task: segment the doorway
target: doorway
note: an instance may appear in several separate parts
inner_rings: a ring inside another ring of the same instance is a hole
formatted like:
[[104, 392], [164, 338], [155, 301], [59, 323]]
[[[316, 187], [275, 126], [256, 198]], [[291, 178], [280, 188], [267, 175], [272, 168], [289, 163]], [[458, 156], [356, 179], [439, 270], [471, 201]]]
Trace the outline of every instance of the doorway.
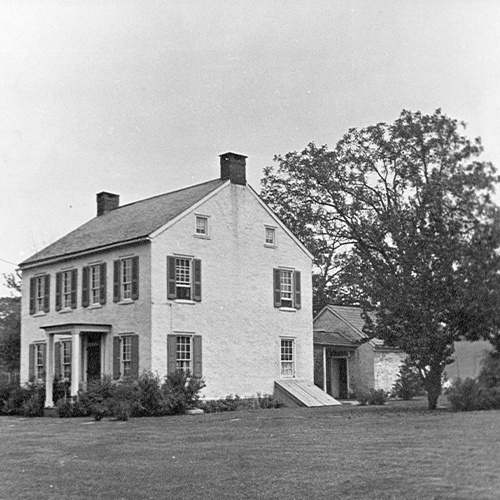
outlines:
[[86, 378], [87, 382], [96, 380], [100, 380], [101, 376], [101, 335], [98, 333], [91, 333], [87, 335], [87, 362], [86, 364], [87, 368], [86, 373], [87, 377]]
[[337, 399], [348, 399], [348, 375], [347, 358], [343, 357], [330, 357], [330, 373], [328, 378], [330, 383], [327, 385], [328, 393], [333, 397]]

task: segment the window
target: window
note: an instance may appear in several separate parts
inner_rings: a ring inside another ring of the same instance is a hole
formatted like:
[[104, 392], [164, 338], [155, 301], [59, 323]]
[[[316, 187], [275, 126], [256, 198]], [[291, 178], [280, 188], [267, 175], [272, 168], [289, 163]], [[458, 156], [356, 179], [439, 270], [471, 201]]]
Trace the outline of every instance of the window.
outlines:
[[176, 300], [201, 301], [201, 260], [188, 257], [168, 256], [167, 259], [167, 291], [168, 299]]
[[266, 225], [265, 232], [265, 245], [268, 246], [276, 246], [276, 229], [272, 227], [267, 227]]
[[30, 279], [30, 314], [46, 313], [49, 312], [50, 298], [50, 275], [46, 274], [47, 275], [37, 276]]
[[73, 269], [56, 273], [56, 311], [72, 309], [76, 308], [77, 269]]
[[100, 304], [101, 295], [100, 290], [101, 286], [100, 275], [100, 266], [95, 265], [90, 267], [90, 298], [91, 304], [95, 305], [96, 304]]
[[201, 335], [183, 334], [178, 335], [167, 335], [167, 362], [168, 373], [171, 374], [178, 370], [189, 371], [194, 377], [202, 377], [202, 339]]
[[189, 371], [191, 370], [191, 337], [183, 336], [177, 337], [176, 360], [176, 365], [178, 370]]
[[132, 346], [131, 337], [122, 337], [122, 360], [121, 358], [122, 365], [122, 373], [124, 377], [129, 377], [131, 372], [132, 350]]
[[44, 284], [45, 276], [41, 276], [36, 278], [36, 282], [35, 303], [35, 312], [42, 312], [44, 308]]
[[62, 273], [62, 308], [71, 308], [71, 297], [72, 291], [71, 278], [72, 276], [71, 271], [66, 271]]
[[300, 273], [301, 272], [289, 269], [273, 269], [274, 285], [274, 306], [278, 308], [286, 308], [301, 309], [301, 289]]
[[94, 264], [90, 266], [83, 267], [82, 272], [82, 306], [85, 307], [102, 305], [106, 303], [106, 263], [102, 263], [98, 264]]
[[62, 377], [65, 379], [71, 379], [71, 341], [66, 341], [62, 343]]
[[[128, 302], [139, 299], [139, 259], [136, 255], [135, 257], [128, 257], [114, 261], [114, 277], [113, 298], [114, 302], [126, 301]], [[100, 273], [100, 279], [102, 283], [103, 277]], [[103, 294], [101, 290], [101, 299]]]
[[44, 364], [45, 360], [45, 344], [35, 344], [35, 377], [38, 379], [43, 379], [45, 376], [45, 368]]
[[113, 338], [113, 378], [116, 379], [127, 377], [137, 378], [139, 373], [139, 336], [135, 334], [124, 334]]
[[281, 370], [280, 372], [282, 377], [295, 377], [294, 362], [294, 339], [281, 339]]
[[195, 234], [199, 236], [208, 236], [209, 234], [208, 221], [208, 217], [204, 216], [196, 216], [196, 223]]
[[128, 258], [121, 261], [121, 296], [124, 300], [132, 298], [132, 259]]

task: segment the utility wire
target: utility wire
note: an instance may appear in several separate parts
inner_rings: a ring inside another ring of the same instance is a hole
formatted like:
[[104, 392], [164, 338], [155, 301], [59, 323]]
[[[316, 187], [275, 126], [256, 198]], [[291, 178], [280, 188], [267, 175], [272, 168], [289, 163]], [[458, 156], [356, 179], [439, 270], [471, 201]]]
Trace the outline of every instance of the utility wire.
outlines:
[[4, 262], [8, 264], [10, 264], [16, 266], [19, 264], [14, 263], [4, 259], [0, 258], [0, 261]]

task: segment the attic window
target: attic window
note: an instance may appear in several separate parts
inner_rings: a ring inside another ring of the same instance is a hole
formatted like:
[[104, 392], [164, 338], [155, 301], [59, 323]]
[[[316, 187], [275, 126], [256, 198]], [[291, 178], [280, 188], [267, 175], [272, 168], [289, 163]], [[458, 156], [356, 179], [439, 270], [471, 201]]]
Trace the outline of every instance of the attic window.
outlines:
[[271, 247], [275, 247], [276, 245], [276, 228], [268, 226], [266, 226], [265, 229], [265, 246]]
[[208, 237], [209, 235], [209, 230], [208, 217], [206, 216], [197, 215], [196, 218], [195, 234], [198, 236], [203, 236]]

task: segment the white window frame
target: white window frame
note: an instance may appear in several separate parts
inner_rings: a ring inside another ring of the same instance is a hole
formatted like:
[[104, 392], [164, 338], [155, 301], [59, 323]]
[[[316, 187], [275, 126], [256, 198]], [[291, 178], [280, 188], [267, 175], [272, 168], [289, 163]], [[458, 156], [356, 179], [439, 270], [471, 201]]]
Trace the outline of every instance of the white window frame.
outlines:
[[[208, 238], [209, 236], [209, 217], [204, 215], [196, 214], [195, 215], [195, 236], [203, 238]], [[203, 221], [203, 226], [198, 224], [198, 223]]]
[[[277, 232], [276, 227], [272, 226], [265, 226], [265, 246], [273, 248], [277, 246]], [[272, 234], [272, 238], [270, 239], [268, 238], [268, 234]]]
[[188, 371], [193, 372], [193, 335], [176, 335], [176, 370]]
[[132, 361], [132, 338], [130, 335], [121, 336], [120, 354], [121, 367], [121, 378], [124, 378], [130, 376]]
[[296, 349], [296, 343], [294, 338], [280, 338], [280, 374], [281, 378], [295, 378]]
[[[178, 256], [174, 256], [175, 260], [175, 270], [176, 292], [176, 300], [185, 300], [192, 301], [194, 292], [193, 287], [193, 259], [190, 257]], [[188, 290], [188, 296], [179, 296], [179, 289], [184, 290]], [[181, 268], [180, 262], [184, 263]]]
[[280, 281], [280, 293], [281, 307], [290, 308], [294, 308], [294, 271], [290, 269], [279, 269]]
[[132, 301], [132, 268], [133, 266], [131, 257], [121, 259], [120, 263], [121, 283], [121, 300], [128, 301]]
[[45, 344], [41, 343], [35, 343], [35, 364], [34, 368], [35, 374], [36, 379], [40, 380], [44, 379], [45, 372], [44, 359], [44, 348]]
[[72, 270], [62, 271], [61, 284], [61, 301], [62, 309], [71, 309], [72, 301]]
[[45, 281], [47, 274], [42, 276], [37, 276], [35, 282], [35, 314], [38, 313], [44, 312]]
[[90, 278], [90, 282], [89, 299], [90, 305], [99, 305], [101, 298], [101, 277], [100, 273], [101, 269], [100, 263], [95, 265], [90, 265], [90, 272], [89, 270]]
[[71, 341], [62, 341], [61, 358], [62, 375], [63, 379], [69, 380], [71, 377]]

